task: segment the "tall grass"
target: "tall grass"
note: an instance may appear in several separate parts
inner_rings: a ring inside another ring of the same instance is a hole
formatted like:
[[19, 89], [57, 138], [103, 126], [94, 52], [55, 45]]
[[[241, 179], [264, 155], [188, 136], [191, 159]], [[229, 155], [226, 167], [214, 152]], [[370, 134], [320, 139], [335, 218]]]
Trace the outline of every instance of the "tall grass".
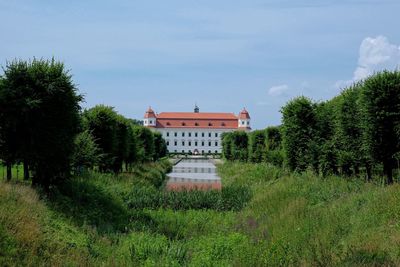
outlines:
[[[167, 164], [163, 167], [160, 163], [135, 167], [134, 174], [124, 174], [117, 176], [102, 174], [92, 174], [69, 181], [47, 198], [24, 184], [0, 182], [0, 266], [7, 266], [54, 266], [285, 266], [400, 266], [400, 185], [387, 187], [355, 180], [330, 177], [323, 179], [316, 177], [311, 173], [293, 174], [266, 164], [228, 163], [217, 166], [226, 191], [210, 193], [179, 192], [169, 193], [162, 192]], [[247, 200], [235, 202], [241, 192], [251, 193]], [[162, 200], [155, 206], [151, 196], [154, 192]], [[224, 206], [220, 206], [223, 199], [231, 201]], [[139, 188], [150, 192], [134, 191]]]
[[221, 191], [212, 190], [208, 191], [198, 191], [194, 190], [188, 191], [161, 191], [152, 187], [140, 186], [135, 186], [132, 190], [124, 199], [130, 209], [158, 209], [160, 208], [176, 210], [189, 210], [194, 209], [198, 210], [205, 209], [211, 209], [219, 211], [225, 211], [230, 210], [237, 211], [243, 208], [250, 199], [251, 197], [251, 192], [246, 186], [235, 186], [231, 185], [229, 186], [223, 187]]

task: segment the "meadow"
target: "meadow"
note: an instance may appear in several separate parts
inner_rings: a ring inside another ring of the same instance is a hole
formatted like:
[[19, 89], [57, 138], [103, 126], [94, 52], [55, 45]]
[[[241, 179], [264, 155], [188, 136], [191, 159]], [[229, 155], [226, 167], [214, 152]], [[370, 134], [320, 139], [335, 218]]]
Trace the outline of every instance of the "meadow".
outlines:
[[71, 179], [47, 194], [20, 182], [0, 182], [0, 266], [28, 265], [93, 266], [307, 266], [344, 266], [348, 265], [365, 266], [394, 266], [400, 264], [400, 206], [400, 185], [385, 186], [372, 182], [366, 183], [357, 179], [346, 179], [333, 176], [321, 178], [308, 171], [298, 175], [264, 163], [259, 164], [228, 162], [217, 166], [224, 188], [222, 192], [170, 193], [164, 192], [165, 174], [171, 167], [166, 161], [136, 166], [132, 173], [119, 175], [91, 173]]

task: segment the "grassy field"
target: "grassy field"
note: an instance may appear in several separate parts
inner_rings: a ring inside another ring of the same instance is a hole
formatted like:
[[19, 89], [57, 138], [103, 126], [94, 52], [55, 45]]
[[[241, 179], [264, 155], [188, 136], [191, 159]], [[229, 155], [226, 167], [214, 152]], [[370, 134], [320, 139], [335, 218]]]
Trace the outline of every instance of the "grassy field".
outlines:
[[[0, 265], [44, 265], [135, 266], [139, 265], [152, 266], [259, 266], [298, 265], [341, 266], [345, 265], [370, 266], [394, 266], [400, 264], [400, 186], [381, 187], [374, 184], [334, 177], [318, 178], [311, 174], [289, 174], [282, 170], [265, 164], [226, 163], [218, 168], [226, 191], [219, 193], [194, 193], [170, 194], [161, 192], [168, 163], [139, 166], [133, 174], [119, 176], [92, 174], [71, 180], [46, 197], [28, 186], [16, 183], [0, 183]], [[209, 203], [209, 198], [221, 204]], [[169, 200], [168, 205], [159, 204]]]

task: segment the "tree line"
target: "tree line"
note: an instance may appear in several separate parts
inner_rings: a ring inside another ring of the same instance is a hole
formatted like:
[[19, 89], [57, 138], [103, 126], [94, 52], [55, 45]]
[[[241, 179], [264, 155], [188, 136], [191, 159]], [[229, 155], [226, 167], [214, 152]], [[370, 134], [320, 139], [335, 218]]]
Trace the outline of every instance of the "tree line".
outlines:
[[[367, 180], [371, 180], [373, 175], [385, 176], [387, 184], [393, 183], [393, 170], [400, 170], [400, 71], [384, 71], [377, 73], [342, 90], [339, 95], [328, 101], [316, 102], [306, 97], [302, 96], [292, 99], [281, 109], [282, 117], [282, 125], [278, 127], [273, 127], [275, 133], [270, 133], [271, 129], [256, 131], [247, 134], [243, 132], [235, 132], [224, 135], [223, 144], [223, 152], [226, 159], [256, 162], [265, 161], [277, 164], [281, 163], [292, 171], [303, 171], [310, 169], [316, 173], [322, 175], [334, 174], [338, 175], [363, 177]], [[272, 135], [279, 136], [272, 141]]]
[[79, 171], [85, 168], [95, 168], [104, 172], [120, 172], [124, 168], [128, 171], [133, 164], [139, 162], [154, 161], [166, 155], [166, 145], [161, 135], [139, 125], [136, 121], [126, 118], [119, 114], [111, 107], [99, 105], [87, 110], [82, 110], [80, 105], [83, 99], [72, 79], [72, 75], [65, 68], [64, 64], [55, 60], [34, 59], [30, 61], [16, 60], [7, 63], [0, 78], [0, 159], [6, 166], [6, 176], [9, 181], [12, 177], [12, 167], [16, 164], [23, 164], [24, 179], [32, 179], [32, 184], [48, 188], [71, 175], [72, 170]]
[[248, 133], [244, 131], [238, 131], [223, 133], [222, 136], [222, 153], [225, 159], [232, 161], [252, 162], [254, 163], [267, 162], [281, 167], [284, 159], [282, 147], [281, 126], [272, 126], [262, 130], [256, 130]]

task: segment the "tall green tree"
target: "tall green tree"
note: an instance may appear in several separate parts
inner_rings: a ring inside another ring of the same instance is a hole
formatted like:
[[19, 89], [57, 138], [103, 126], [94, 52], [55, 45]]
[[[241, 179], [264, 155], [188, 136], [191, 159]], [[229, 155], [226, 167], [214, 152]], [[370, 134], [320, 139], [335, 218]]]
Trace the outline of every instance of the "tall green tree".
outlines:
[[136, 135], [137, 145], [137, 157], [139, 161], [144, 162], [149, 162], [154, 160], [155, 152], [154, 140], [154, 136], [151, 130], [145, 127], [141, 126], [135, 126], [134, 129], [134, 134]]
[[71, 162], [75, 170], [79, 172], [83, 169], [90, 169], [96, 166], [99, 162], [101, 157], [100, 150], [93, 137], [89, 130], [85, 130], [80, 133], [75, 137], [74, 146], [74, 152], [72, 156]]
[[266, 141], [266, 135], [265, 130], [256, 130], [250, 133], [249, 134], [249, 161], [257, 163], [259, 163], [263, 161], [263, 157], [266, 147], [265, 149]]
[[284, 153], [282, 149], [282, 144], [281, 127], [279, 126], [270, 126], [265, 129], [266, 138], [265, 142], [264, 161], [272, 164], [278, 166], [282, 167], [283, 166], [284, 158]]
[[221, 137], [222, 141], [222, 150], [224, 158], [228, 160], [233, 160], [232, 153], [232, 137], [233, 137], [232, 133], [228, 132], [224, 133], [223, 133]]
[[281, 146], [282, 140], [281, 131], [281, 127], [279, 126], [270, 126], [265, 129], [266, 139], [266, 148], [269, 150], [275, 150], [280, 148]]
[[232, 138], [231, 149], [232, 159], [240, 161], [245, 162], [248, 160], [248, 145], [249, 147], [248, 135], [246, 132], [242, 131], [235, 131], [233, 132], [232, 133]]
[[102, 105], [98, 105], [83, 112], [83, 124], [85, 129], [90, 131], [96, 141], [97, 144], [101, 151], [102, 157], [99, 163], [99, 169], [104, 172], [109, 171], [114, 171], [117, 160], [118, 144], [118, 133], [117, 129], [118, 121], [118, 115], [112, 107]]
[[313, 142], [315, 134], [316, 122], [315, 106], [310, 99], [302, 96], [289, 101], [281, 110], [283, 116], [282, 121], [283, 146], [285, 153], [288, 167], [292, 170], [304, 171], [309, 166], [312, 161], [313, 150]]
[[[70, 158], [73, 151], [74, 136], [78, 133], [80, 104], [82, 96], [77, 93], [77, 89], [73, 83], [71, 75], [65, 69], [63, 63], [52, 60], [35, 60], [29, 61], [17, 60], [7, 63], [4, 72], [3, 82], [0, 94], [0, 115], [3, 119], [1, 128], [6, 132], [11, 130], [15, 132], [16, 143], [14, 152], [18, 160], [28, 164], [34, 173], [33, 184], [39, 184], [46, 188], [55, 183], [60, 179], [64, 179], [70, 174]], [[8, 147], [11, 143], [6, 140], [3, 144]]]
[[167, 155], [167, 146], [165, 141], [161, 134], [162, 133], [156, 132], [153, 133], [154, 137], [154, 148], [155, 152], [154, 156], [155, 160], [157, 160]]
[[400, 139], [398, 134], [400, 125], [400, 71], [382, 71], [368, 78], [364, 81], [363, 88], [361, 95], [363, 118], [364, 146], [374, 160], [383, 164], [384, 173], [387, 177], [387, 183], [393, 183], [393, 176], [392, 171], [395, 165], [395, 155], [400, 149]]
[[362, 110], [360, 102], [360, 98], [363, 88], [363, 82], [358, 82], [343, 90], [342, 93], [337, 98], [337, 128], [338, 150], [338, 158], [339, 164], [342, 170], [342, 173], [348, 176], [353, 174], [359, 175], [361, 165], [365, 166], [368, 181], [371, 179], [371, 160], [365, 150], [363, 145]]

